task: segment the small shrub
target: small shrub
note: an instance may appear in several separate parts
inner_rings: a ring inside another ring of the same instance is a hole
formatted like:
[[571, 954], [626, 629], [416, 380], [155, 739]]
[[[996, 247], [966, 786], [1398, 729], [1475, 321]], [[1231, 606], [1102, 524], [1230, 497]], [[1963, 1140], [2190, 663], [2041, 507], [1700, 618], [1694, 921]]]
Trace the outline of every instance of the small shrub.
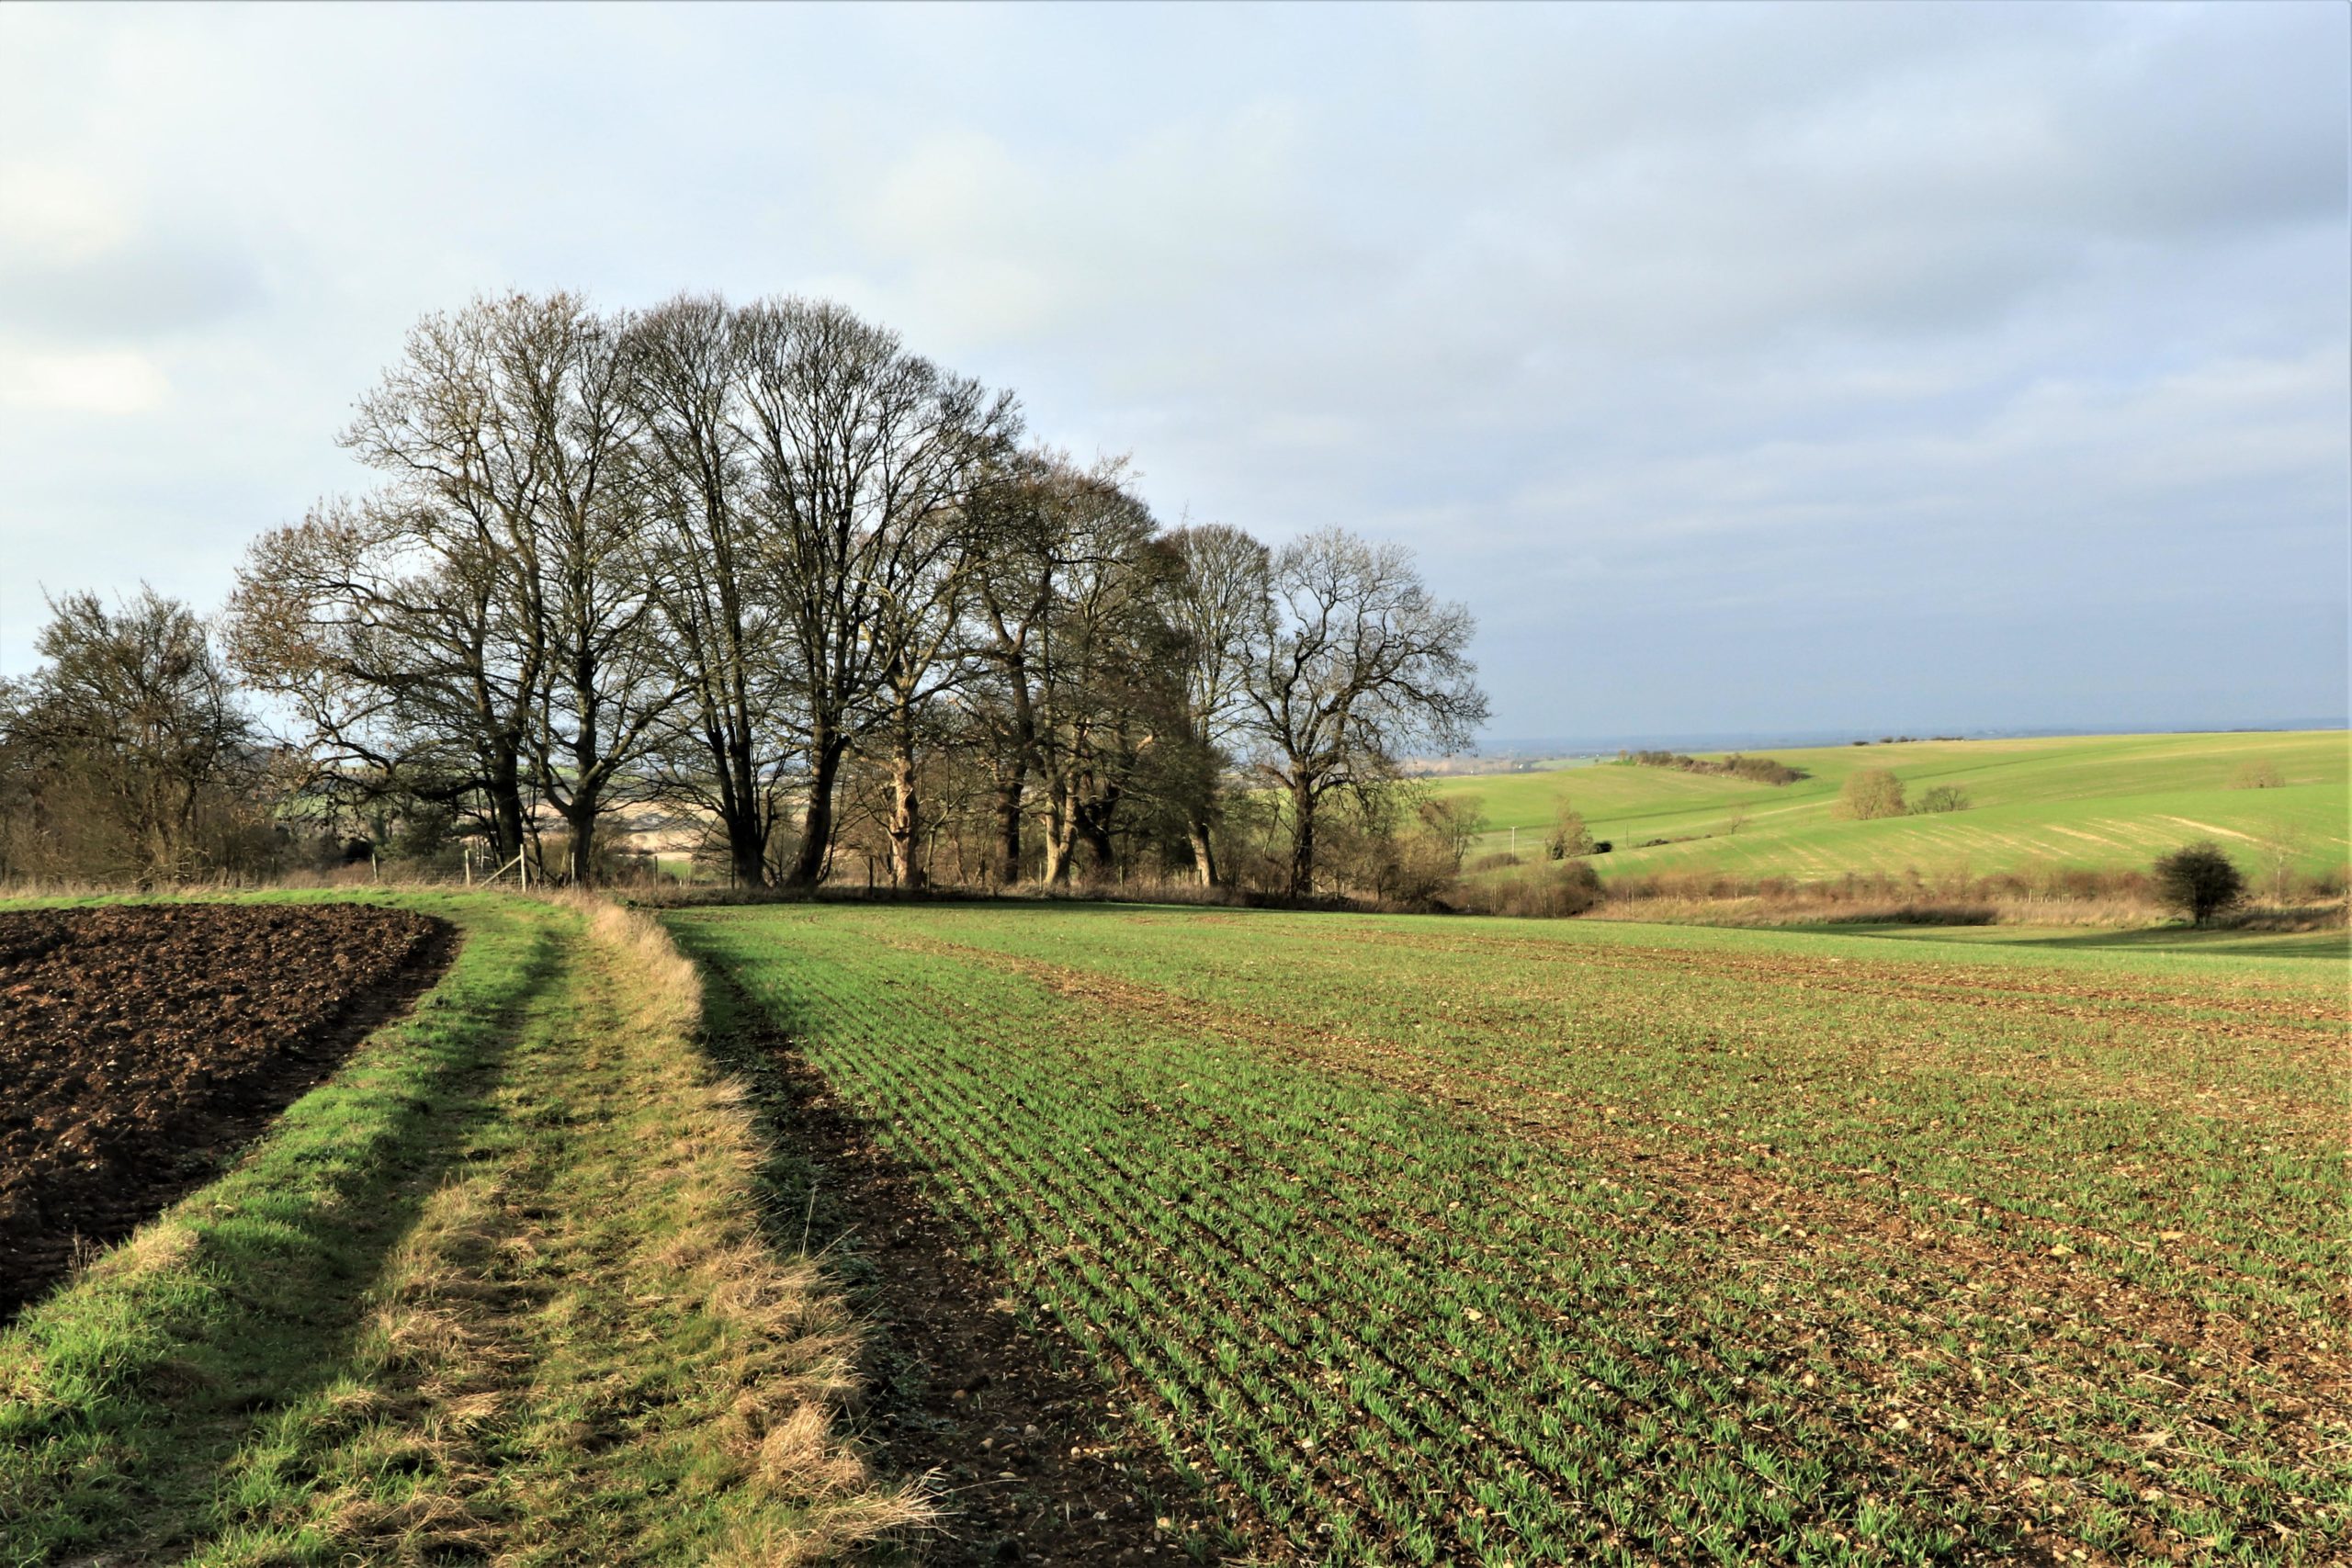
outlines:
[[1939, 814], [1966, 810], [1971, 803], [1964, 789], [1951, 785], [1938, 785], [1924, 792], [1908, 808], [1914, 814]]
[[1840, 815], [1858, 821], [1903, 816], [1906, 811], [1903, 784], [1890, 770], [1873, 768], [1859, 770], [1849, 777], [1841, 791], [1838, 811]]
[[2229, 786], [2234, 789], [2265, 789], [2283, 787], [2284, 781], [2275, 762], [2267, 759], [2257, 759], [2243, 764], [2234, 773]]
[[1521, 857], [1509, 852], [1498, 852], [1479, 856], [1471, 862], [1466, 869], [1473, 873], [1486, 873], [1517, 866], [1523, 863]]
[[1559, 801], [1555, 826], [1545, 843], [1546, 854], [1555, 861], [1593, 853], [1594, 840], [1580, 813], [1579, 814], [1564, 795]]
[[2188, 914], [2195, 925], [2204, 926], [2213, 916], [2240, 903], [2245, 896], [2245, 881], [2233, 862], [2210, 840], [2188, 845], [2158, 859], [2152, 868], [2155, 892], [2161, 903]]

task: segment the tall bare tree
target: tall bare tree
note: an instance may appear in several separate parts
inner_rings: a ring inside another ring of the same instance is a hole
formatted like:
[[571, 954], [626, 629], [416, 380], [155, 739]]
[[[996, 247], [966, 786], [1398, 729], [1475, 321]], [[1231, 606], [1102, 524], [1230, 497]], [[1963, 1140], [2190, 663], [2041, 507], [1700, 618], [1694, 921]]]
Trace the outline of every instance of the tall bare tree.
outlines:
[[495, 542], [458, 514], [384, 495], [322, 503], [300, 524], [266, 532], [249, 547], [226, 613], [227, 647], [243, 680], [282, 704], [301, 726], [300, 740], [322, 779], [350, 779], [453, 807], [479, 801], [483, 828], [501, 859], [525, 849], [526, 770], [540, 683], [537, 650], [511, 634], [503, 572]]
[[999, 724], [1001, 879], [1011, 883], [1020, 875], [1024, 797], [1034, 776], [1042, 803], [1043, 874], [1048, 884], [1067, 880], [1079, 845], [1088, 846], [1101, 870], [1109, 862], [1111, 823], [1146, 746], [1155, 744], [1166, 716], [1150, 698], [1152, 681], [1174, 665], [1159, 586], [1173, 562], [1154, 552], [1156, 524], [1127, 485], [1124, 460], [1107, 459], [1083, 469], [1060, 454], [1029, 453], [979, 510], [973, 602], [977, 655], [991, 671], [980, 709]]
[[922, 595], [959, 537], [944, 522], [963, 509], [973, 487], [1018, 434], [1020, 415], [1010, 393], [994, 394], [907, 351], [897, 335], [831, 303], [785, 298], [747, 307], [738, 316], [743, 355], [742, 436], [754, 508], [761, 515], [765, 590], [773, 598], [807, 762], [805, 815], [787, 883], [807, 887], [821, 878], [831, 840], [835, 786], [845, 753], [888, 710], [880, 695], [905, 647], [884, 631], [891, 609]]
[[1179, 569], [1169, 576], [1166, 617], [1184, 639], [1182, 728], [1175, 741], [1182, 750], [1179, 804], [1197, 876], [1204, 886], [1220, 882], [1213, 844], [1220, 781], [1249, 714], [1250, 637], [1269, 613], [1271, 557], [1265, 546], [1240, 530], [1221, 524], [1180, 527], [1167, 537]]
[[719, 298], [678, 296], [639, 318], [632, 330], [632, 394], [641, 423], [642, 466], [659, 570], [653, 583], [664, 625], [662, 644], [684, 694], [678, 721], [650, 762], [655, 789], [664, 796], [715, 817], [726, 840], [733, 877], [743, 886], [760, 886], [799, 753], [776, 652], [780, 615], [761, 575], [770, 549], [759, 534], [763, 514], [750, 504], [751, 480], [741, 398], [743, 344], [734, 313]]
[[651, 648], [650, 558], [639, 546], [645, 491], [632, 457], [634, 417], [620, 333], [571, 295], [482, 299], [452, 315], [427, 315], [409, 335], [402, 356], [361, 400], [342, 443], [388, 479], [384, 491], [363, 502], [324, 507], [300, 526], [266, 536], [250, 552], [234, 605], [240, 663], [260, 685], [295, 698], [320, 740], [370, 763], [447, 777], [453, 758], [468, 760], [503, 851], [527, 840], [526, 781], [565, 818], [571, 876], [593, 879], [596, 832], [615, 786], [650, 745], [672, 695]]
[[1339, 529], [1326, 529], [1292, 541], [1272, 557], [1269, 604], [1250, 639], [1248, 729], [1259, 774], [1286, 796], [1292, 840], [1286, 891], [1303, 897], [1314, 889], [1317, 812], [1335, 790], [1371, 790], [1394, 778], [1400, 755], [1416, 746], [1454, 750], [1468, 744], [1488, 712], [1466, 649], [1476, 626], [1465, 607], [1432, 599], [1403, 547], [1374, 544]]
[[598, 827], [650, 750], [681, 694], [656, 611], [668, 562], [650, 544], [647, 523], [651, 508], [638, 438], [625, 322], [607, 322], [571, 297], [502, 301], [493, 322], [498, 390], [505, 394], [543, 475], [513, 585], [546, 657], [531, 744], [539, 789], [567, 828], [567, 874], [579, 885], [595, 880]]

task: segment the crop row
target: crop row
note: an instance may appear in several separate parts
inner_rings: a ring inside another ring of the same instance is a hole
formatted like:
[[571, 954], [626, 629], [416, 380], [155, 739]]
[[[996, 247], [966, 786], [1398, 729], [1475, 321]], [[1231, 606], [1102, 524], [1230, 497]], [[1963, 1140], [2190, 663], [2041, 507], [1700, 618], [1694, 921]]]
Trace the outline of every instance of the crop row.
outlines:
[[[2294, 1391], [2170, 1337], [2149, 1285], [2099, 1255], [1972, 1280], [1972, 1260], [1887, 1245], [1914, 1218], [1951, 1219], [1945, 1199], [1912, 1211], [1866, 1181], [1792, 1187], [1785, 1156], [1752, 1160], [1719, 1122], [1644, 1121], [1618, 1051], [1565, 1038], [1543, 1054], [1534, 1010], [1502, 1007], [1538, 976], [1506, 954], [1448, 988], [1402, 989], [1416, 954], [1390, 953], [1382, 975], [1340, 943], [1252, 943], [1215, 921], [1054, 925], [896, 911], [795, 919], [729, 915], [682, 921], [682, 932], [800, 1035], [809, 1058], [997, 1258], [1016, 1294], [1061, 1321], [1173, 1452], [1227, 1497], [1261, 1541], [1309, 1561], [1933, 1561], [2041, 1542], [2116, 1560], [2208, 1553], [2297, 1560], [2342, 1524], [2346, 1479], [2307, 1454], [2342, 1407], [2294, 1408]], [[1673, 1064], [1668, 1081], [1792, 1065], [1789, 1047], [1737, 1031], [1740, 1043]], [[1620, 1107], [1581, 1092], [1575, 1063], [1602, 1064]], [[2105, 1304], [2145, 1337], [2126, 1343], [2087, 1314]], [[2158, 1397], [2166, 1382], [2195, 1391], [2193, 1410]]]

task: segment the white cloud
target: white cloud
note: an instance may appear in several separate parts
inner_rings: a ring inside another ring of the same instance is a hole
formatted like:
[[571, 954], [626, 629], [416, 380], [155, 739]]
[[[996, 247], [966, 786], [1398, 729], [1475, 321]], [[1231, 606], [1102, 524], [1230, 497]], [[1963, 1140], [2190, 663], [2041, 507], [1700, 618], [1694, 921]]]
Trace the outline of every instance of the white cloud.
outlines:
[[0, 341], [0, 407], [34, 413], [117, 416], [143, 412], [160, 407], [171, 394], [170, 383], [160, 367], [146, 355], [132, 349], [43, 350]]
[[0, 260], [57, 266], [79, 262], [125, 241], [132, 231], [129, 209], [86, 172], [64, 164], [39, 164], [20, 157], [0, 163]]

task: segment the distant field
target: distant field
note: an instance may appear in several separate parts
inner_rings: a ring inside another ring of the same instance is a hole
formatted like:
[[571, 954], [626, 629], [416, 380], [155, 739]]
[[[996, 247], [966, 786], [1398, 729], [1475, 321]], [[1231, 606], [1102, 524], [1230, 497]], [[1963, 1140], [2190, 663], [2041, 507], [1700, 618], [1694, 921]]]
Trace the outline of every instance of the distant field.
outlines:
[[[763, 1010], [1001, 1279], [1005, 1309], [1064, 1332], [1143, 1439], [1199, 1478], [1258, 1561], [1297, 1562], [2335, 1562], [2352, 1541], [2352, 1346], [2346, 1345], [2344, 965], [2325, 958], [1619, 925], [1006, 905], [695, 909], [664, 917], [674, 933]], [[2118, 795], [2087, 781], [2154, 770], [2158, 742], [2052, 745], [2041, 769], [1969, 750], [1989, 805]], [[2341, 739], [2300, 750], [2266, 737], [2265, 753], [2342, 795]], [[1617, 769], [1589, 796], [1611, 831], [1641, 805]], [[1713, 783], [1643, 773], [1633, 782], [1689, 800]], [[2188, 793], [2221, 755], [2166, 764]]]
[[[2123, 736], [1770, 750], [1762, 753], [1805, 771], [1810, 777], [1784, 787], [1611, 761], [1543, 773], [1438, 780], [1440, 794], [1478, 796], [1491, 826], [1473, 852], [1507, 850], [1515, 827], [1521, 857], [1538, 856], [1564, 792], [1598, 838], [1613, 841], [1614, 852], [1593, 863], [1604, 876], [1669, 870], [1817, 878], [1859, 872], [1987, 874], [2042, 866], [2137, 867], [2180, 843], [2211, 837], [2253, 870], [2267, 840], [2287, 833], [2300, 871], [2318, 873], [2342, 866], [2352, 851], [2352, 739], [2343, 732]], [[1893, 770], [1913, 798], [1939, 784], [1965, 789], [1972, 807], [1955, 814], [1844, 821], [1832, 811], [1846, 777], [1860, 767]], [[2230, 787], [2243, 768], [2256, 761], [2273, 764], [2285, 786], [2265, 790]]]

